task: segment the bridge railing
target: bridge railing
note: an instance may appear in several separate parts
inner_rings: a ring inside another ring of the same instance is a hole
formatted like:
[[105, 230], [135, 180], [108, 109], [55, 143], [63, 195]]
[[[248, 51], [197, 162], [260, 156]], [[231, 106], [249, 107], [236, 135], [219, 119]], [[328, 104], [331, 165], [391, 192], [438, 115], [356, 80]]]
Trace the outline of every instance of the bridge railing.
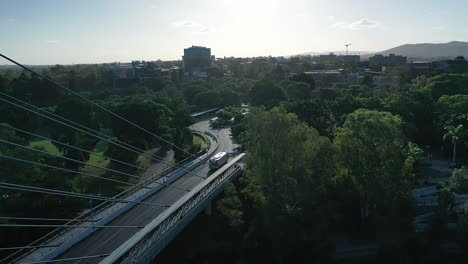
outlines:
[[99, 263], [101, 264], [120, 263], [148, 263], [203, 209], [210, 203], [212, 199], [222, 191], [228, 180], [241, 174], [243, 170], [243, 166], [240, 163], [245, 155], [243, 152], [208, 178], [208, 179], [199, 185], [169, 208], [117, 249], [109, 256]]
[[[115, 201], [106, 201], [89, 210], [81, 214], [72, 220], [64, 224], [64, 227], [55, 229], [44, 236], [32, 242], [27, 246], [37, 246], [51, 244], [50, 242], [54, 241], [56, 245], [57, 239], [59, 239], [58, 244], [64, 243], [69, 240], [76, 237], [79, 234], [89, 228], [66, 227], [69, 225], [79, 225], [83, 224], [83, 220], [100, 220], [122, 208], [128, 204], [124, 203], [120, 203]], [[122, 192], [112, 197], [111, 199], [124, 199], [130, 197], [135, 197], [139, 196], [144, 192], [148, 189], [142, 188], [153, 184], [160, 185], [157, 181], [164, 178], [169, 174], [173, 172], [178, 168], [172, 166], [142, 181]], [[39, 251], [41, 256], [46, 255], [56, 249], [52, 247], [48, 247], [46, 248], [40, 248], [22, 249], [15, 252], [0, 261], [0, 263], [8, 263], [32, 254]], [[185, 159], [178, 163], [180, 167], [184, 168], [190, 163], [195, 161], [198, 162], [203, 156], [213, 154], [211, 153], [206, 153], [204, 149], [198, 153]], [[215, 150], [210, 151], [214, 152]]]

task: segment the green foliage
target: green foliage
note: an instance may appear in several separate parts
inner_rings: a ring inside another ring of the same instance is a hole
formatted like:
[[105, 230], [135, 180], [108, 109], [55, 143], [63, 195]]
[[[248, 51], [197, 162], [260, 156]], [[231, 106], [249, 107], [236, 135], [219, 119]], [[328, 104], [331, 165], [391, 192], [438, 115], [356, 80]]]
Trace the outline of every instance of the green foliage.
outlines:
[[289, 84], [285, 87], [283, 89], [289, 101], [298, 101], [307, 100], [311, 98], [312, 94], [312, 90], [309, 84], [308, 84], [304, 82], [294, 82], [296, 83], [291, 83]]
[[287, 113], [283, 108], [273, 108], [270, 112], [263, 109], [253, 109], [245, 118], [246, 130], [242, 137], [248, 153], [247, 161], [248, 165], [248, 173], [260, 187], [253, 185], [248, 188], [262, 189], [263, 196], [255, 198], [261, 204], [265, 201], [262, 211], [264, 232], [276, 244], [286, 245], [290, 241], [305, 236], [311, 232], [321, 232], [319, 227], [326, 215], [320, 213], [324, 200], [327, 185], [335, 172], [335, 149], [328, 139], [320, 136], [316, 130], [299, 121], [296, 115]]
[[445, 141], [450, 141], [453, 145], [453, 158], [452, 162], [454, 163], [456, 162], [457, 144], [458, 143], [463, 141], [467, 134], [467, 133], [463, 125], [459, 125], [456, 127], [449, 125], [451, 126], [447, 126], [444, 128], [447, 132], [444, 134], [443, 139]]
[[458, 194], [468, 194], [468, 169], [466, 168], [462, 168], [460, 169], [454, 170], [450, 179], [450, 185], [453, 190]]
[[280, 80], [284, 79], [286, 75], [285, 71], [281, 65], [277, 65], [272, 71], [271, 74], [272, 78], [277, 81]]
[[457, 94], [452, 96], [446, 95], [441, 96], [437, 102], [436, 109], [437, 109], [438, 119], [439, 126], [451, 125], [462, 124], [467, 124], [468, 118], [468, 95]]
[[[137, 96], [131, 96], [129, 97], [111, 97], [106, 100], [105, 104], [108, 108], [124, 118], [133, 122], [147, 130], [159, 135], [161, 135], [169, 133], [169, 123], [174, 114], [164, 103], [164, 102], [156, 98]], [[154, 139], [152, 136], [139, 129], [135, 129], [133, 126], [126, 122], [113, 116], [107, 116], [114, 135], [119, 139], [132, 145], [144, 149], [146, 148], [151, 144]], [[162, 141], [157, 143], [159, 146], [163, 145]]]
[[272, 108], [275, 106], [279, 105], [280, 102], [286, 99], [285, 95], [279, 86], [271, 81], [267, 80], [262, 80], [255, 83], [250, 92], [250, 101], [253, 106], [264, 106], [268, 109]]
[[362, 79], [361, 84], [361, 85], [365, 85], [370, 87], [374, 85], [373, 77], [369, 75], [367, 75]]
[[183, 90], [184, 95], [188, 104], [192, 104], [196, 94], [207, 91], [208, 89], [205, 84], [204, 82], [200, 81], [190, 81], [192, 82], [188, 82], [184, 83], [182, 88]]
[[208, 74], [209, 78], [221, 78], [225, 75], [224, 74], [223, 70], [218, 67], [213, 67], [215, 66], [208, 68]]
[[390, 94], [384, 99], [384, 110], [391, 112], [393, 114], [397, 114], [404, 118], [406, 125], [405, 131], [407, 135], [411, 140], [420, 144], [430, 144], [439, 140], [440, 141], [439, 130], [436, 125], [435, 114], [435, 103], [430, 93], [424, 90], [411, 90], [409, 91], [402, 91]]
[[39, 106], [48, 106], [52, 105], [56, 102], [61, 98], [62, 94], [59, 90], [59, 88], [47, 81], [35, 76], [31, 76], [30, 74], [23, 72], [19, 77], [12, 80], [9, 85], [4, 88], [5, 92], [10, 95], [22, 100], [33, 104]]
[[48, 152], [58, 155], [61, 155], [62, 153], [51, 141], [45, 140], [42, 140], [38, 141], [34, 141], [29, 144], [30, 147], [39, 148], [43, 149]]
[[418, 161], [422, 159], [424, 156], [424, 152], [417, 144], [410, 142], [408, 142], [406, 151], [406, 155], [409, 157], [411, 157], [415, 160], [413, 161]]
[[414, 175], [416, 168], [416, 166], [417, 162], [421, 160], [424, 156], [424, 152], [417, 144], [410, 142], [408, 142], [408, 144], [405, 150], [406, 158], [403, 164], [402, 173], [402, 175], [407, 177], [410, 179], [414, 179]]
[[289, 79], [292, 81], [299, 82], [303, 82], [308, 84], [311, 89], [314, 89], [315, 87], [315, 82], [314, 78], [310, 75], [308, 75], [304, 73], [298, 73], [300, 74], [295, 74], [290, 77]]
[[347, 173], [354, 181], [360, 194], [361, 200], [361, 216], [364, 220], [377, 209], [382, 212], [402, 199], [406, 199], [410, 192], [410, 186], [408, 180], [402, 173], [404, 143], [405, 139], [402, 131], [403, 125], [402, 119], [389, 113], [360, 109], [347, 116], [344, 127], [337, 130], [337, 135], [335, 143], [340, 150], [340, 162]]
[[258, 184], [254, 176], [251, 172], [247, 172], [244, 176], [240, 178], [240, 182], [243, 187], [240, 193], [245, 207], [247, 207], [245, 211], [252, 213], [253, 210], [259, 209], [263, 207], [266, 203], [266, 198], [264, 195], [262, 187]]
[[430, 91], [435, 101], [444, 95], [452, 95], [461, 94], [468, 95], [468, 74], [464, 74], [444, 74], [436, 76], [430, 79], [424, 89]]
[[246, 100], [247, 91], [250, 90], [250, 86], [249, 82], [243, 79], [227, 78], [220, 79], [209, 79], [209, 81], [188, 81], [183, 83], [182, 87], [186, 100], [195, 110], [199, 111], [217, 107], [235, 106], [241, 104], [242, 100]]
[[217, 208], [221, 214], [227, 219], [229, 226], [233, 227], [237, 227], [243, 224], [244, 221], [243, 218], [242, 204], [235, 187], [232, 183], [228, 183], [224, 191], [224, 197], [220, 200], [219, 200], [217, 204]]
[[215, 108], [220, 106], [220, 100], [219, 95], [217, 92], [213, 91], [202, 91], [204, 92], [197, 93], [194, 97], [192, 103], [197, 106], [197, 108], [201, 110], [204, 109], [208, 109]]

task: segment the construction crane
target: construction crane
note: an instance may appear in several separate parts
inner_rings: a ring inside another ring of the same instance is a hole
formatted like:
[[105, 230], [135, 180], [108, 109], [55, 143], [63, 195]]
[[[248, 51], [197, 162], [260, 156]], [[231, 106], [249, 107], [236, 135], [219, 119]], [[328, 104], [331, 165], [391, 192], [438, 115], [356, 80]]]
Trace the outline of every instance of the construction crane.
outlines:
[[346, 55], [348, 55], [348, 48], [351, 44], [352, 46], [352, 43], [344, 45], [346, 46]]

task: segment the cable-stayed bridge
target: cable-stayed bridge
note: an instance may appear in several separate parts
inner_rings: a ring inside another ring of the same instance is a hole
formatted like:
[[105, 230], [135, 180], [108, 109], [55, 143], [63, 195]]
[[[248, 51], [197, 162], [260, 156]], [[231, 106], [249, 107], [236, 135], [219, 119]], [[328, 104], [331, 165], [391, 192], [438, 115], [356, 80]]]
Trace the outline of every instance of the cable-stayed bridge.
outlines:
[[[7, 263], [148, 263], [199, 213], [204, 209], [211, 211], [211, 202], [223, 189], [224, 184], [241, 174], [243, 170], [243, 154], [234, 152], [236, 146], [233, 142], [228, 128], [212, 130], [207, 121], [201, 121], [189, 127], [194, 131], [206, 134], [211, 142], [209, 149], [201, 151], [176, 164], [172, 164], [154, 155], [147, 155], [151, 160], [166, 165], [164, 170], [151, 172], [151, 176], [146, 178], [107, 168], [96, 166], [97, 168], [139, 179], [136, 183], [119, 182], [131, 185], [127, 190], [113, 197], [105, 197], [98, 195], [77, 193], [4, 182], [0, 182], [0, 188], [24, 192], [31, 192], [103, 201], [99, 206], [85, 212], [74, 219], [41, 219], [50, 222], [68, 220], [66, 224], [31, 225], [0, 225], [4, 229], [10, 226], [21, 227], [57, 227], [54, 231], [26, 246], [6, 248], [1, 250], [17, 250], [1, 261]], [[97, 131], [39, 108], [1, 92], [0, 100], [5, 103], [89, 135], [119, 147], [123, 150], [144, 155], [143, 150], [112, 138]], [[86, 101], [103, 111], [153, 136], [158, 140], [171, 145], [173, 149], [185, 150], [151, 132], [55, 82], [19, 64], [17, 65], [51, 82]], [[206, 161], [218, 151], [230, 152], [231, 160], [217, 171], [210, 170]], [[35, 164], [30, 161], [1, 154], [1, 158], [64, 171], [99, 178], [98, 176], [44, 164]], [[32, 151], [41, 151], [1, 139], [1, 143]], [[43, 137], [21, 129], [9, 127], [19, 132], [32, 134], [32, 136]], [[53, 142], [82, 151], [86, 150], [59, 142]], [[214, 110], [192, 115], [197, 118], [210, 113]], [[75, 162], [79, 161], [55, 155], [57, 158], [68, 159]], [[24, 220], [42, 220], [39, 218], [23, 219]], [[16, 62], [0, 54], [3, 58]], [[118, 160], [112, 160], [121, 163], [126, 163]], [[15, 220], [14, 216], [8, 219]]]

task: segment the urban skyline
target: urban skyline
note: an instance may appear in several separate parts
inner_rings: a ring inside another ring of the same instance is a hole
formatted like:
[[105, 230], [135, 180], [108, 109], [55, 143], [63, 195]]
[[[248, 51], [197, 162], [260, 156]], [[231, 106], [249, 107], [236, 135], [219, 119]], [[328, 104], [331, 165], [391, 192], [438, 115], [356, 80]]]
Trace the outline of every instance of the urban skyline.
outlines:
[[[468, 3], [461, 1], [413, 1], [409, 3], [402, 1], [393, 1], [389, 3], [370, 3], [366, 1], [357, 1], [345, 3], [341, 1], [254, 1], [178, 1], [169, 2], [144, 0], [140, 1], [102, 1], [92, 4], [50, 0], [38, 2], [2, 0], [0, 4], [0, 49], [7, 54], [29, 64], [66, 64], [95, 63], [138, 60], [181, 60], [180, 50], [187, 46], [196, 45], [211, 47], [214, 55], [219, 57], [285, 56], [309, 52], [320, 52], [343, 50], [346, 43], [354, 43], [351, 50], [376, 52], [406, 43], [436, 43], [468, 40], [467, 19], [464, 14]], [[398, 20], [394, 20], [394, 14], [398, 14]]]

